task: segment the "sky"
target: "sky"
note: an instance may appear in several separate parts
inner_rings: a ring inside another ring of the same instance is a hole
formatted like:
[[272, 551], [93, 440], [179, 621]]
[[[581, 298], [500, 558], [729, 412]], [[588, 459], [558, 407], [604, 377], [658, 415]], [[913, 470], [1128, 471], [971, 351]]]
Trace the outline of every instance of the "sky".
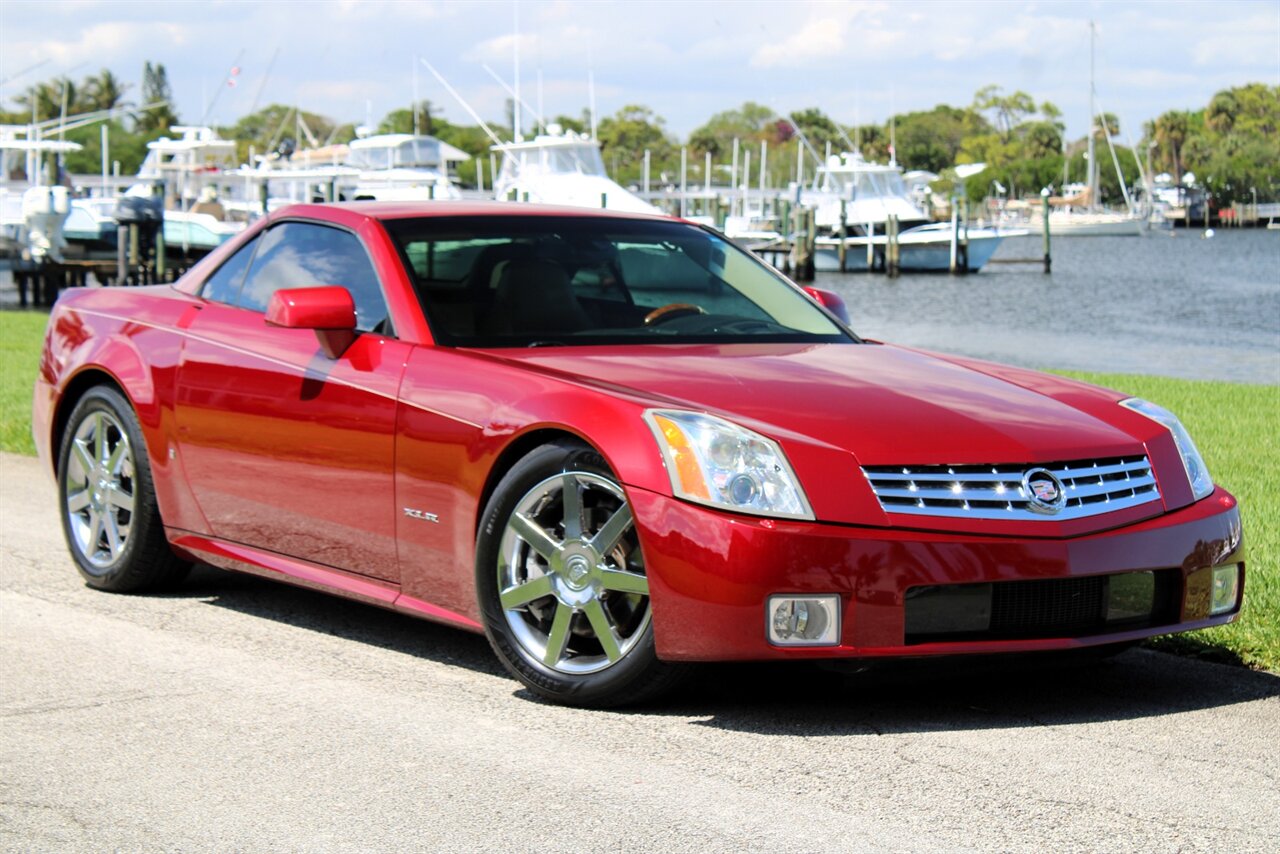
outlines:
[[597, 114], [604, 117], [631, 103], [651, 107], [682, 138], [715, 113], [753, 100], [783, 112], [816, 106], [843, 124], [883, 122], [892, 113], [971, 103], [975, 91], [991, 83], [1059, 106], [1071, 138], [1083, 136], [1088, 125], [1089, 20], [1097, 23], [1096, 76], [1099, 107], [1120, 117], [1121, 140], [1141, 134], [1141, 123], [1171, 109], [1200, 109], [1222, 88], [1254, 81], [1280, 86], [1280, 0], [1217, 0], [1213, 2], [1010, 2], [755, 0], [470, 0], [254, 0], [135, 2], [128, 0], [0, 0], [0, 98], [9, 109], [24, 86], [64, 74], [77, 81], [105, 67], [134, 85], [128, 94], [136, 101], [144, 60], [165, 64], [181, 118], [188, 123], [226, 123], [270, 103], [295, 104], [341, 121], [364, 122], [410, 104], [416, 89], [452, 122], [472, 124], [463, 108], [419, 61], [432, 64], [484, 119], [501, 124], [507, 93], [484, 66], [514, 87], [517, 53], [521, 98], [547, 115], [579, 115], [588, 105], [588, 75], [593, 75]]

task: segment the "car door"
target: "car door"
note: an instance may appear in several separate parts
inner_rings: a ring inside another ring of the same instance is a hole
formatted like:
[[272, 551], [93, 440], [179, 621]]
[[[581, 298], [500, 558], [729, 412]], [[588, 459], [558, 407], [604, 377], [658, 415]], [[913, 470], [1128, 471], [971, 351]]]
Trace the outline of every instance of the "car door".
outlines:
[[[312, 222], [286, 221], [268, 229], [215, 270], [201, 291], [204, 302], [189, 326], [176, 381], [176, 420], [181, 459], [197, 500], [215, 537], [384, 580], [398, 580], [394, 503], [394, 457], [397, 392], [410, 347], [395, 338], [377, 273], [359, 237], [344, 229]], [[324, 356], [314, 330], [268, 327], [263, 316], [267, 303], [277, 289], [341, 284], [353, 294], [359, 333], [350, 348], [335, 360]]]

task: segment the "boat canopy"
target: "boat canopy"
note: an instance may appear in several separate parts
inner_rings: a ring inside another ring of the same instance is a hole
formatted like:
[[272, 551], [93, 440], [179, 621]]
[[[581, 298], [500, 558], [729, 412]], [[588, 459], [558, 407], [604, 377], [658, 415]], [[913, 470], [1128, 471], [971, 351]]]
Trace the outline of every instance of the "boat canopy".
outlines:
[[589, 138], [573, 136], [554, 137], [550, 136], [540, 136], [531, 141], [494, 146], [494, 150], [502, 152], [504, 156], [497, 184], [501, 186], [515, 183], [524, 178], [545, 175], [584, 175], [608, 178], [601, 155], [598, 142]]
[[347, 165], [366, 170], [382, 170], [412, 168], [440, 169], [445, 164], [470, 160], [471, 156], [462, 150], [429, 136], [416, 136], [408, 134], [383, 134], [351, 141]]

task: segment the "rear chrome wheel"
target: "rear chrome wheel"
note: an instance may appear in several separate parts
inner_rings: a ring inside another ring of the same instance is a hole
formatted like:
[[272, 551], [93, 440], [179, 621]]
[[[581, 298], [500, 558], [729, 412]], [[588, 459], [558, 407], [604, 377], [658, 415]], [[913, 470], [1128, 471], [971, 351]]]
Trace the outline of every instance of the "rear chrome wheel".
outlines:
[[673, 686], [680, 669], [659, 662], [654, 652], [648, 579], [632, 513], [624, 491], [597, 453], [585, 447], [567, 444], [544, 445], [519, 462], [500, 482], [485, 513], [477, 546], [477, 586], [487, 632], [496, 652], [512, 673], [541, 696], [570, 704], [603, 707], [639, 701]]
[[82, 420], [72, 437], [66, 475], [63, 479], [63, 498], [73, 546], [87, 560], [92, 574], [100, 575], [108, 571], [119, 558], [127, 545], [135, 506], [133, 453], [128, 437], [119, 421], [107, 411], [99, 410]]
[[61, 440], [58, 467], [60, 515], [69, 549], [77, 567], [89, 586], [115, 592], [132, 592], [169, 585], [183, 578], [190, 566], [173, 553], [167, 542], [157, 504], [143, 437], [129, 401], [112, 387], [98, 386], [87, 391], [74, 407]]

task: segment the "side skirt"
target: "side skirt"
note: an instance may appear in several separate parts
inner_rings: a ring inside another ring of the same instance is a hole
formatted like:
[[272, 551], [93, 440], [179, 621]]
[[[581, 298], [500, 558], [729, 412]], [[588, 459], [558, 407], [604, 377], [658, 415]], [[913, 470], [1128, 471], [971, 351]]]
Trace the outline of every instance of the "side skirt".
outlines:
[[175, 529], [167, 529], [167, 535], [172, 546], [186, 558], [231, 571], [242, 572], [339, 596], [479, 633], [483, 631], [480, 623], [427, 602], [401, 593], [398, 586], [370, 579], [351, 573], [239, 544]]

